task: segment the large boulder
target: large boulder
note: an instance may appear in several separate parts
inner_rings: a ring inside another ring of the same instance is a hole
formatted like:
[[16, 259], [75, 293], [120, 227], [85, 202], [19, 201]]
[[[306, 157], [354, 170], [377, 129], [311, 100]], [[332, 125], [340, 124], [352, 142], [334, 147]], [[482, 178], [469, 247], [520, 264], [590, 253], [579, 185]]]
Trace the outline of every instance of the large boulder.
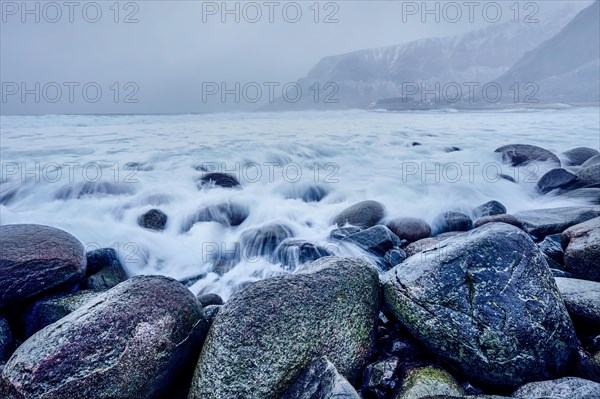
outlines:
[[45, 297], [38, 300], [23, 310], [22, 319], [24, 326], [25, 337], [29, 337], [45, 327], [61, 319], [79, 308], [89, 301], [97, 297], [99, 293], [92, 291], [80, 291], [76, 293], [62, 293]]
[[579, 180], [577, 176], [571, 173], [564, 169], [558, 168], [557, 169], [553, 169], [543, 175], [537, 183], [537, 189], [540, 193], [545, 194], [557, 190], [559, 191], [577, 187], [578, 180]]
[[402, 383], [402, 387], [394, 399], [417, 399], [434, 396], [455, 396], [459, 397], [463, 395], [464, 391], [452, 376], [444, 370], [433, 366], [419, 367], [409, 369]]
[[103, 248], [97, 250], [91, 251], [87, 253], [87, 274], [88, 276], [82, 284], [83, 288], [96, 291], [104, 291], [109, 289], [126, 280], [128, 277], [121, 263], [115, 250], [111, 248]]
[[387, 223], [387, 227], [400, 238], [409, 242], [414, 242], [427, 237], [431, 236], [431, 228], [428, 223], [421, 219], [405, 217], [401, 217], [392, 220]]
[[4, 363], [8, 359], [12, 353], [14, 343], [10, 327], [8, 321], [0, 316], [0, 364]]
[[576, 279], [564, 278], [556, 278], [556, 283], [567, 308], [573, 321], [584, 328], [596, 331], [600, 331], [600, 283], [596, 282]]
[[574, 275], [575, 277], [600, 282], [600, 217], [598, 217], [576, 225], [571, 227], [563, 232], [561, 236], [561, 243], [564, 250], [564, 267], [566, 271]]
[[585, 161], [581, 166], [581, 167], [586, 168], [590, 166], [600, 164], [600, 154], [592, 157]]
[[443, 233], [434, 237], [431, 237], [419, 240], [410, 244], [404, 248], [407, 256], [412, 256], [416, 254], [427, 250], [433, 247], [439, 243], [449, 238], [463, 233], [459, 232], [449, 232], [447, 233]]
[[361, 399], [357, 392], [345, 378], [341, 376], [333, 364], [325, 357], [322, 357], [312, 362], [301, 374], [298, 378], [286, 391], [279, 399]]
[[379, 307], [379, 283], [377, 271], [363, 260], [326, 257], [306, 265], [294, 274], [278, 276], [253, 283], [232, 297], [220, 310], [212, 326], [200, 356], [189, 395], [189, 399], [278, 398], [316, 357], [325, 356], [335, 365], [340, 374], [352, 382], [373, 353], [375, 342], [375, 328]]
[[161, 276], [137, 276], [98, 296], [67, 316], [36, 333], [19, 347], [3, 369], [1, 379], [11, 394], [10, 399], [115, 398], [145, 398], [168, 397], [176, 378], [187, 373], [187, 369], [196, 358], [207, 328], [202, 308], [194, 295], [177, 281]]
[[493, 387], [513, 387], [529, 381], [559, 375], [569, 367], [578, 344], [574, 329], [552, 275], [542, 255], [527, 234], [515, 227], [501, 223], [486, 224], [471, 232], [447, 239], [433, 248], [408, 259], [384, 275], [383, 282], [385, 305], [401, 323], [407, 327], [416, 338], [435, 355], [474, 382]]
[[432, 223], [432, 235], [436, 236], [437, 235], [448, 232], [463, 231], [467, 231], [473, 229], [473, 223], [470, 217], [464, 213], [452, 211], [448, 211], [442, 213], [435, 217]]
[[523, 166], [535, 162], [543, 162], [553, 166], [560, 167], [561, 163], [558, 157], [553, 153], [543, 148], [534, 145], [518, 144], [511, 145], [508, 145], [497, 148], [494, 152], [501, 153], [503, 162], [512, 166]]
[[349, 207], [344, 210], [334, 218], [333, 223], [341, 227], [348, 224], [362, 228], [369, 228], [379, 223], [385, 217], [385, 209], [383, 205], [376, 201], [369, 200], [357, 203]]
[[520, 399], [545, 398], [596, 398], [600, 397], [600, 384], [592, 381], [574, 377], [565, 377], [559, 379], [546, 381], [532, 382], [524, 385], [514, 392], [512, 397]]
[[599, 153], [597, 150], [587, 147], [578, 147], [567, 151], [561, 154], [566, 160], [566, 164], [569, 166], [579, 166], [583, 164], [588, 160], [593, 157], [599, 155]]
[[483, 226], [484, 224], [493, 223], [505, 223], [521, 228], [522, 226], [520, 222], [512, 215], [508, 214], [499, 214], [501, 215], [484, 216], [476, 220], [474, 224], [475, 228]]
[[546, 209], [529, 210], [516, 213], [514, 215], [526, 232], [539, 238], [554, 234], [561, 233], [568, 228], [572, 226], [600, 216], [600, 206], [586, 206], [582, 207], [569, 207]]
[[141, 227], [152, 230], [161, 231], [165, 229], [168, 220], [168, 216], [160, 210], [156, 209], [152, 209], [142, 214], [138, 219], [138, 223]]
[[47, 226], [28, 224], [0, 225], [0, 308], [10, 305], [17, 304], [24, 300], [57, 287], [63, 286], [79, 282], [86, 272], [86, 258], [83, 245], [74, 237], [67, 232]]

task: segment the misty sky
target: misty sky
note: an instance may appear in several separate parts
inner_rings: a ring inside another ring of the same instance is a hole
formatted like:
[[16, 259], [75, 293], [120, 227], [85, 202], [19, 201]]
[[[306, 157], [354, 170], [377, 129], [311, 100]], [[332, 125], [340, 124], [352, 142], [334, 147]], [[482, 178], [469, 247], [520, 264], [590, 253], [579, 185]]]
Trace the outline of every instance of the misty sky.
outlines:
[[[443, 9], [446, 2], [427, 2], [429, 8], [439, 7], [438, 13], [423, 15], [422, 2], [347, 1], [327, 2], [304, 1], [300, 2], [227, 2], [228, 10], [238, 8], [238, 12], [223, 14], [223, 2], [179, 1], [155, 1], [119, 2], [109, 1], [43, 2], [29, 1], [24, 11], [21, 1], [2, 1], [0, 68], [2, 87], [2, 114], [90, 113], [181, 113], [255, 109], [258, 104], [213, 101], [203, 102], [202, 87], [207, 82], [226, 83], [233, 88], [235, 83], [293, 82], [302, 77], [323, 57], [361, 49], [404, 43], [420, 38], [453, 35], [507, 21], [515, 22], [514, 1], [498, 1], [503, 19], [493, 23], [495, 6], [486, 6], [486, 2], [474, 2], [469, 8], [458, 0], [462, 17], [456, 18], [456, 7]], [[560, 1], [538, 1], [539, 10], [535, 14], [542, 24], [544, 15], [566, 5]], [[534, 7], [522, 1], [519, 5], [521, 19], [535, 11]], [[22, 88], [30, 90], [23, 101]], [[576, 2], [583, 8], [590, 0]], [[56, 87], [62, 89], [60, 98]], [[103, 91], [97, 96], [97, 88]]]

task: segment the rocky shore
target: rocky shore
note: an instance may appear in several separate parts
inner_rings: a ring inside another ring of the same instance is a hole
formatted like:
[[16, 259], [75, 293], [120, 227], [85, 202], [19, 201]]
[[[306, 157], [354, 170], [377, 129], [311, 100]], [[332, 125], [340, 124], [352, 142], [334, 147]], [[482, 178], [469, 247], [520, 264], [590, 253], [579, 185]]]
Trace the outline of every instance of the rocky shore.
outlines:
[[[246, 398], [283, 399], [334, 399], [503, 398], [600, 398], [600, 155], [595, 149], [579, 148], [557, 155], [534, 145], [508, 145], [496, 150], [505, 162], [514, 166], [549, 164], [551, 169], [538, 178], [538, 194], [587, 199], [590, 205], [512, 213], [498, 201], [487, 202], [466, 213], [449, 209], [430, 222], [412, 217], [393, 217], [393, 211], [372, 200], [356, 203], [332, 218], [331, 243], [359, 248], [364, 257], [340, 258], [327, 248], [294, 237], [286, 226], [273, 224], [244, 232], [240, 249], [282, 265], [288, 272], [247, 285], [225, 302], [216, 294], [194, 295], [183, 282], [162, 276], [128, 276], [114, 250], [106, 248], [88, 252], [75, 236], [50, 226], [23, 224], [0, 226], [0, 399], [151, 398], [227, 399]], [[200, 210], [182, 230], [196, 223], [216, 221], [231, 229], [241, 224], [248, 214], [234, 203]], [[158, 209], [139, 216], [141, 227], [162, 231], [169, 217]], [[234, 177], [213, 174], [199, 181], [199, 187], [219, 185], [232, 190], [241, 184]], [[324, 193], [309, 191], [305, 200], [317, 202]], [[215, 259], [215, 267], [227, 268], [232, 259]]]

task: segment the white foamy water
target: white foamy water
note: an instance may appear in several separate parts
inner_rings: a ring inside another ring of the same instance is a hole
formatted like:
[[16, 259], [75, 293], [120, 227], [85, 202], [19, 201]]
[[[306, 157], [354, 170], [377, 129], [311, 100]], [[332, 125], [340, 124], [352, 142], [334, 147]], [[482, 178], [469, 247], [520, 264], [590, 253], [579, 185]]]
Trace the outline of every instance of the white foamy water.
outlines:
[[[494, 149], [504, 144], [519, 143], [540, 145], [556, 153], [580, 146], [599, 147], [599, 110], [595, 107], [558, 110], [483, 112], [420, 112], [386, 113], [358, 111], [338, 112], [264, 113], [158, 116], [2, 116], [1, 123], [2, 193], [13, 195], [0, 206], [1, 224], [40, 223], [63, 229], [78, 237], [89, 249], [113, 246], [130, 274], [162, 274], [180, 279], [203, 273], [207, 276], [192, 286], [193, 291], [212, 291], [227, 297], [239, 284], [283, 272], [282, 268], [263, 259], [245, 259], [222, 277], [210, 272], [214, 249], [232, 250], [244, 230], [271, 222], [284, 223], [294, 231], [296, 237], [326, 244], [334, 215], [354, 202], [369, 199], [381, 201], [387, 208], [388, 217], [417, 216], [429, 221], [444, 210], [468, 210], [493, 198], [503, 203], [511, 213], [529, 209], [576, 205], [582, 201], [536, 195], [533, 174], [541, 175], [544, 170], [514, 170], [502, 164]], [[250, 216], [238, 227], [226, 227], [216, 223], [197, 223], [188, 233], [180, 230], [188, 217], [203, 206], [229, 201], [247, 206]], [[197, 180], [203, 176], [200, 166], [236, 174], [243, 189], [198, 189]], [[165, 232], [155, 232], [138, 227], [137, 218], [151, 208], [161, 209], [170, 217]], [[77, 197], [77, 184], [96, 180], [115, 183], [121, 195], [94, 194]], [[287, 197], [312, 183], [327, 188], [330, 192], [322, 201], [309, 203]], [[518, 184], [496, 177], [500, 173], [516, 177]], [[349, 254], [357, 249], [333, 247], [339, 254]], [[71, 188], [70, 199], [57, 199], [58, 194], [67, 192]], [[459, 147], [462, 151], [446, 152], [447, 147]]]

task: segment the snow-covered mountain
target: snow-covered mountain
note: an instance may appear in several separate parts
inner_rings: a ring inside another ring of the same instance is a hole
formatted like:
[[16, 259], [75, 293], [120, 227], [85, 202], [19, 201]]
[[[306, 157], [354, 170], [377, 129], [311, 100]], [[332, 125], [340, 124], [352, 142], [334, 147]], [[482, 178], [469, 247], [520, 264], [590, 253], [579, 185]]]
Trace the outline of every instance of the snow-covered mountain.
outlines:
[[[290, 109], [363, 108], [378, 100], [402, 96], [408, 85], [431, 85], [455, 82], [459, 84], [475, 82], [483, 85], [506, 73], [522, 56], [558, 33], [584, 6], [580, 1], [565, 5], [563, 9], [537, 23], [511, 22], [499, 23], [455, 37], [429, 38], [387, 47], [362, 50], [324, 58], [311, 69], [306, 76], [298, 81], [304, 92], [310, 93], [310, 87], [318, 83], [322, 89], [318, 99], [311, 95], [304, 96], [300, 102], [291, 104], [280, 99], [264, 108], [269, 110]], [[331, 82], [335, 87], [325, 86]]]
[[522, 57], [514, 66], [498, 79], [502, 84], [509, 85], [513, 82], [535, 82], [539, 87], [538, 98], [543, 102], [600, 102], [600, 1], [595, 1], [592, 5], [582, 11], [566, 26], [556, 35]]

